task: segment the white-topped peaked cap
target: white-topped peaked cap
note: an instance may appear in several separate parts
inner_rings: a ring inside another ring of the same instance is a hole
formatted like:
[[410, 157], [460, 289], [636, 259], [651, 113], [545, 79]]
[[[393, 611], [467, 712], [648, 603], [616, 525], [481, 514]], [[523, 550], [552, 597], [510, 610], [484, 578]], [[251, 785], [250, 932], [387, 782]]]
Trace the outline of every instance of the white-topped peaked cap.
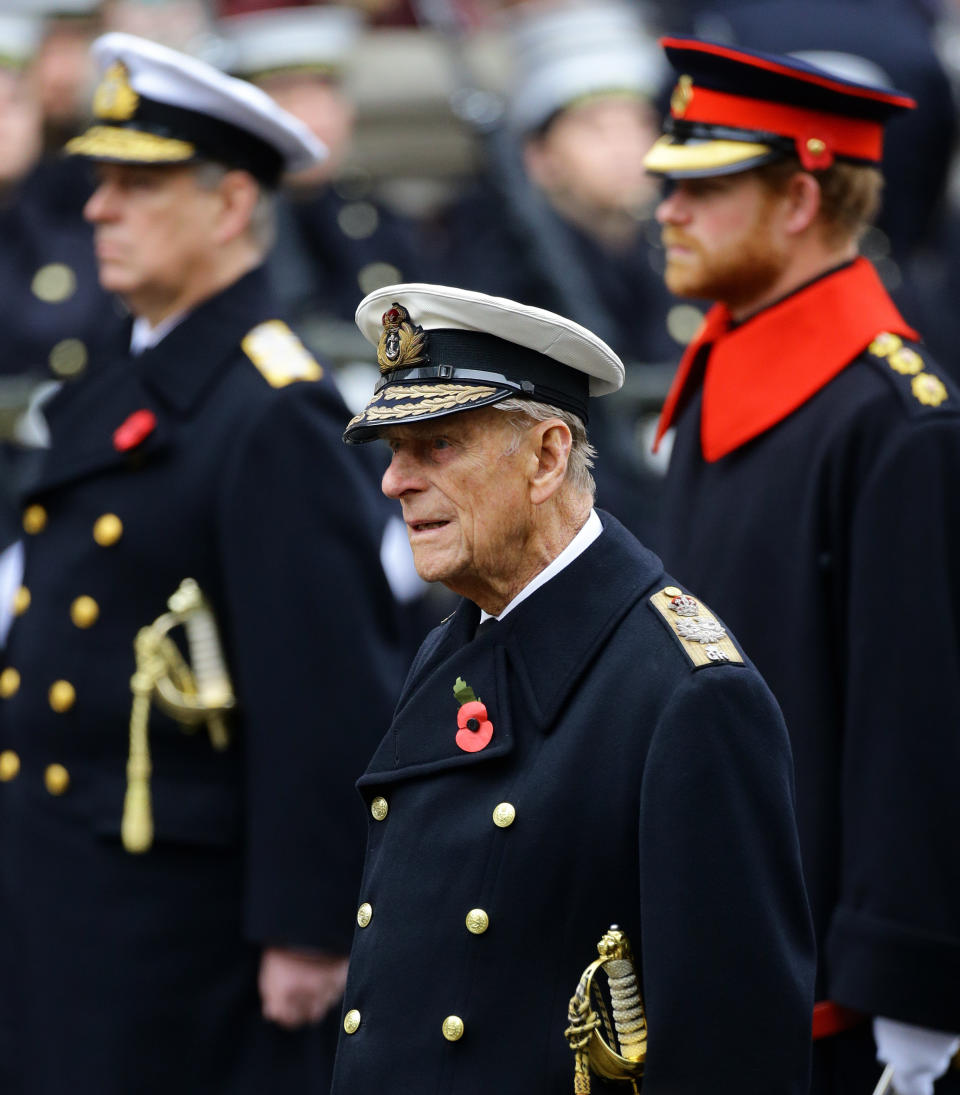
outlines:
[[508, 398], [520, 398], [561, 407], [587, 421], [588, 397], [612, 393], [622, 387], [625, 367], [611, 348], [591, 331], [558, 314], [503, 298], [441, 285], [410, 283], [383, 287], [365, 297], [357, 308], [356, 321], [363, 336], [376, 347], [381, 376], [366, 408], [349, 423], [343, 437], [349, 443], [373, 440], [386, 425], [421, 421], [497, 403]]
[[0, 14], [0, 67], [11, 68], [21, 68], [30, 62], [39, 47], [43, 30], [42, 20], [37, 17], [26, 14]]
[[93, 99], [94, 124], [84, 133], [68, 142], [65, 152], [103, 161], [123, 163], [169, 164], [208, 160], [247, 170], [268, 185], [276, 185], [284, 170], [297, 171], [310, 166], [326, 156], [326, 148], [303, 123], [277, 105], [271, 97], [248, 82], [229, 76], [203, 61], [148, 40], [116, 31], [97, 38], [90, 49], [102, 78]]
[[285, 70], [300, 70], [336, 75], [342, 70], [361, 32], [364, 19], [357, 9], [325, 4], [321, 6], [274, 8], [231, 16], [220, 20], [216, 28], [225, 48], [223, 67], [235, 75], [251, 78]]
[[558, 5], [555, 1], [548, 4], [531, 0], [511, 10], [507, 32], [513, 48], [515, 79], [507, 111], [512, 126], [526, 133], [540, 127], [557, 112], [587, 98], [613, 94], [626, 94], [647, 98], [655, 97], [668, 71], [656, 39], [648, 33], [635, 3], [624, 0], [576, 0]]

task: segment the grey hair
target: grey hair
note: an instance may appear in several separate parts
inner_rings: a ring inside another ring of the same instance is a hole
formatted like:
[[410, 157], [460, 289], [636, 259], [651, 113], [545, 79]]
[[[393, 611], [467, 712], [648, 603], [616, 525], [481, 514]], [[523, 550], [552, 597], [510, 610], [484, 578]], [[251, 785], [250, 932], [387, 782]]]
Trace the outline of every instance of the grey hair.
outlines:
[[[254, 245], [265, 255], [272, 247], [276, 237], [276, 218], [274, 194], [261, 183], [257, 182], [258, 194], [248, 225], [247, 232]], [[231, 169], [221, 164], [210, 161], [202, 161], [195, 165], [194, 176], [201, 189], [211, 190], [216, 189]]]
[[510, 425], [514, 428], [515, 437], [508, 451], [516, 451], [526, 430], [535, 422], [542, 422], [552, 418], [560, 419], [570, 430], [572, 438], [565, 479], [578, 492], [587, 492], [593, 498], [596, 492], [596, 485], [590, 470], [594, 465], [597, 454], [595, 447], [589, 442], [583, 421], [574, 414], [551, 405], [515, 398], [509, 398], [493, 405], [494, 409], [510, 414]]

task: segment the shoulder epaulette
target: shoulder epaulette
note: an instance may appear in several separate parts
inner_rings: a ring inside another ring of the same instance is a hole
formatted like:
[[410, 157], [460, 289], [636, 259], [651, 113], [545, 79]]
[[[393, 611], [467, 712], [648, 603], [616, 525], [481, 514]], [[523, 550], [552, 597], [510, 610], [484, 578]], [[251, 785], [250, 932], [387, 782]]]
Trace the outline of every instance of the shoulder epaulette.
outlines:
[[724, 628], [703, 603], [674, 586], [667, 586], [650, 597], [650, 603], [657, 611], [670, 631], [675, 635], [683, 649], [695, 667], [733, 663], [742, 664], [743, 659]]
[[911, 412], [920, 413], [925, 409], [933, 409], [945, 404], [956, 407], [957, 401], [950, 389], [916, 347], [905, 344], [900, 336], [890, 332], [880, 332], [867, 347], [867, 357], [887, 375]]
[[280, 388], [299, 380], [319, 380], [323, 374], [322, 368], [291, 329], [282, 320], [270, 320], [255, 326], [242, 340], [242, 349], [272, 387]]

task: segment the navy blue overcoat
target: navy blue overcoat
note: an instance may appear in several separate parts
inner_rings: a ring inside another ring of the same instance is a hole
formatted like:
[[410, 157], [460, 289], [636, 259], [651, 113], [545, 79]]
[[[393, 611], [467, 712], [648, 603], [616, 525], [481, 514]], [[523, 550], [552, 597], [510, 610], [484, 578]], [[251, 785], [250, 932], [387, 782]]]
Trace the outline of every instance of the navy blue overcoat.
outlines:
[[[673, 583], [658, 560], [607, 514], [603, 533], [582, 555], [493, 626], [474, 637], [480, 611], [468, 601], [428, 637], [409, 674], [391, 726], [358, 786], [368, 808], [368, 847], [333, 1087], [336, 1095], [397, 1092], [425, 1095], [552, 1095], [573, 1090], [573, 1055], [564, 1038], [569, 1000], [604, 931], [615, 922], [628, 934], [636, 954], [650, 1029], [644, 1095], [702, 1095], [706, 1091], [744, 1095], [804, 1095], [807, 1087], [813, 978], [812, 940], [795, 828], [790, 750], [780, 712], [757, 672], [730, 645], [730, 660], [695, 664], [690, 653], [702, 645], [678, 637], [676, 613], [653, 603]], [[493, 736], [480, 752], [459, 748], [457, 678], [468, 684], [485, 707]]]
[[[59, 393], [46, 409], [53, 442], [23, 493], [25, 585], [4, 657], [0, 704], [0, 892], [8, 1046], [2, 1063], [19, 1071], [2, 1090], [33, 1095], [203, 1095], [324, 1090], [323, 1033], [284, 1033], [261, 1020], [256, 971], [264, 943], [348, 951], [362, 854], [363, 819], [353, 787], [387, 722], [400, 682], [392, 599], [379, 562], [383, 510], [362, 456], [339, 441], [347, 413], [332, 383], [284, 326], [275, 323], [261, 269], [197, 308], [154, 349], [98, 367]], [[156, 709], [152, 713], [154, 847], [131, 856], [120, 844], [136, 632], [165, 611], [167, 599], [186, 576], [197, 580], [216, 616], [239, 703], [230, 748], [218, 753], [203, 729], [191, 735]]]

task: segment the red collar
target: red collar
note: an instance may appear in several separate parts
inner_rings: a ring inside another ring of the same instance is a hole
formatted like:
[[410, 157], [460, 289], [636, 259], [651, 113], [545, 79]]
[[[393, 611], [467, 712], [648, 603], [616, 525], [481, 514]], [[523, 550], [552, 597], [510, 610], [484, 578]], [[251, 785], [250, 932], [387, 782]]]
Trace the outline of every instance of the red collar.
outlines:
[[766, 309], [735, 329], [730, 329], [730, 314], [722, 303], [711, 308], [700, 331], [683, 356], [660, 417], [655, 446], [675, 420], [678, 404], [686, 392], [692, 364], [700, 348], [712, 342], [704, 379], [701, 418], [701, 441], [704, 458], [712, 463], [779, 423], [825, 386], [869, 345], [877, 334], [885, 330], [915, 340], [920, 336], [904, 322], [869, 261], [859, 257], [854, 263], [820, 279]]

